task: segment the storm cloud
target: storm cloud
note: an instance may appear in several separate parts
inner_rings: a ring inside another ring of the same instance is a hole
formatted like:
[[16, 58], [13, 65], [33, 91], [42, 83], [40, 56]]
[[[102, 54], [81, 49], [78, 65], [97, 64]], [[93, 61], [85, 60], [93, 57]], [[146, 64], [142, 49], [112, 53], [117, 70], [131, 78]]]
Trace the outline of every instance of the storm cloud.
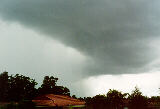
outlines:
[[160, 25], [159, 21], [160, 17], [160, 10], [159, 6], [160, 2], [159, 0], [150, 1], [152, 0], [1, 0], [0, 9], [0, 16], [5, 20], [12, 22], [17, 22], [27, 27], [32, 29], [37, 32], [45, 35], [59, 41], [67, 46], [71, 47], [79, 51], [88, 58], [86, 65], [84, 69], [84, 75], [93, 76], [93, 75], [110, 74], [137, 73], [141, 73], [152, 69], [150, 65], [158, 59], [157, 45], [153, 45], [155, 41], [160, 40], [159, 33], [160, 35]]

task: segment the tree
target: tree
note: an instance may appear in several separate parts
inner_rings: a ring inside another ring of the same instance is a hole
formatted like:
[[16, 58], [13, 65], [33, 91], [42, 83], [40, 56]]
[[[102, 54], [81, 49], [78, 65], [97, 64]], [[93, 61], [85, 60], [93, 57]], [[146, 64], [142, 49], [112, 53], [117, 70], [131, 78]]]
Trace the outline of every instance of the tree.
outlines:
[[[108, 108], [108, 104], [107, 97], [104, 95], [97, 95], [95, 96], [87, 103], [88, 107], [91, 107], [91, 109], [104, 109]], [[89, 100], [89, 99], [88, 98], [88, 100]]]
[[125, 95], [126, 94], [122, 94], [122, 93], [118, 91], [113, 89], [112, 91], [111, 88], [107, 94], [107, 99], [109, 102], [110, 106], [108, 106], [112, 109], [114, 108], [115, 109], [122, 109], [123, 107], [123, 102]]
[[35, 96], [36, 92], [35, 84], [36, 86], [37, 84], [34, 79], [29, 79], [31, 78], [22, 75], [16, 74], [14, 77], [13, 75], [9, 76], [9, 88], [8, 92], [9, 100], [12, 101], [19, 101], [23, 99], [31, 99]]
[[28, 77], [22, 75], [16, 74], [17, 75], [13, 76], [14, 75], [8, 76], [8, 72], [4, 72], [0, 74], [0, 101], [19, 101], [23, 99], [32, 99], [34, 96], [36, 92], [35, 85], [36, 85], [38, 84], [34, 81], [36, 80], [31, 79]]
[[143, 92], [140, 92], [139, 88], [135, 87], [135, 91], [134, 89], [132, 93], [129, 97], [129, 101], [130, 109], [146, 109], [147, 107], [147, 97], [143, 96], [142, 93]]
[[84, 97], [84, 99], [82, 98], [78, 98], [81, 100], [85, 100], [86, 104], [86, 109], [94, 109], [96, 108], [92, 105], [94, 104], [93, 101], [92, 97]]
[[67, 87], [61, 86], [57, 86], [57, 83], [56, 83], [58, 80], [59, 79], [52, 76], [50, 78], [49, 76], [45, 76], [43, 82], [43, 83], [39, 89], [38, 90], [39, 94], [54, 94], [65, 95], [69, 95], [70, 97], [70, 91]]
[[153, 96], [149, 98], [148, 101], [151, 102], [160, 102], [160, 97], [158, 96]]
[[67, 87], [61, 86], [57, 86], [57, 84], [58, 78], [56, 78], [52, 76], [51, 77], [47, 76], [44, 77], [43, 83], [40, 88], [36, 89], [35, 87], [37, 84], [34, 79], [29, 79], [31, 78], [21, 75], [18, 74], [14, 75], [8, 76], [8, 72], [4, 72], [0, 74], [0, 101], [17, 101], [15, 102], [28, 99], [26, 100], [31, 100], [36, 96], [39, 94], [49, 94], [49, 93], [53, 94], [66, 95], [70, 96], [70, 91]]
[[66, 95], [70, 96], [70, 91], [67, 87], [61, 86], [54, 86], [56, 87], [52, 89], [52, 93], [55, 94], [62, 95]]
[[50, 78], [49, 76], [45, 76], [43, 82], [44, 83], [40, 86], [43, 88], [46, 88], [51, 89], [56, 86], [56, 83], [58, 80], [59, 79], [52, 76]]
[[7, 101], [8, 96], [9, 84], [8, 85], [9, 79], [8, 72], [4, 72], [0, 74], [0, 101]]
[[41, 94], [47, 94], [54, 93], [51, 91], [55, 88], [56, 84], [57, 80], [58, 82], [58, 78], [52, 77], [54, 76], [48, 77], [50, 76], [45, 76], [42, 84], [41, 87], [38, 88], [38, 93]]
[[77, 99], [76, 95], [72, 95], [72, 99], [73, 98]]

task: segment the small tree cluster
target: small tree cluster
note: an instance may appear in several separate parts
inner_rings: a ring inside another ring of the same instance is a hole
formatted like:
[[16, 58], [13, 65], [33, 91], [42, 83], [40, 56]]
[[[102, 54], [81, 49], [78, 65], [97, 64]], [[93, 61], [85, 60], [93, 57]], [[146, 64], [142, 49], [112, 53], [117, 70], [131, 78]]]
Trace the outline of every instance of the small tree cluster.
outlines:
[[135, 89], [129, 97], [128, 96], [129, 101], [129, 105], [130, 109], [147, 109], [147, 107], [148, 101], [147, 103], [148, 99], [148, 98], [142, 95], [142, 91], [141, 93], [140, 91], [136, 86]]
[[43, 81], [43, 85], [42, 83], [41, 87], [38, 88], [38, 93], [41, 94], [53, 94], [66, 95], [70, 96], [70, 91], [67, 87], [61, 86], [57, 86], [56, 82], [58, 81], [58, 78], [52, 77], [54, 76], [48, 77], [50, 76], [45, 76]]
[[125, 106], [129, 107], [129, 109], [147, 109], [148, 102], [148, 98], [142, 95], [142, 93], [140, 91], [136, 86], [135, 89], [131, 94], [125, 93], [123, 93], [119, 91], [113, 89], [113, 90], [110, 89], [106, 95], [97, 95], [91, 98], [91, 97], [84, 98], [84, 101], [85, 99], [87, 105], [87, 109], [124, 109]]
[[122, 94], [122, 93], [118, 91], [113, 89], [113, 90], [110, 89], [106, 95], [97, 95], [92, 98], [90, 97], [85, 98], [85, 100], [87, 104], [87, 108], [90, 109], [105, 109], [103, 108], [112, 109], [123, 109], [123, 106], [124, 102], [123, 102], [125, 98], [126, 94]]
[[34, 81], [36, 80], [31, 79], [28, 77], [26, 77], [22, 75], [16, 74], [17, 75], [13, 76], [14, 75], [8, 76], [8, 72], [2, 72], [4, 73], [0, 74], [0, 101], [17, 101], [21, 100], [25, 98], [27, 99], [31, 99], [32, 96], [35, 95], [36, 91], [35, 86], [36, 85], [38, 84]]

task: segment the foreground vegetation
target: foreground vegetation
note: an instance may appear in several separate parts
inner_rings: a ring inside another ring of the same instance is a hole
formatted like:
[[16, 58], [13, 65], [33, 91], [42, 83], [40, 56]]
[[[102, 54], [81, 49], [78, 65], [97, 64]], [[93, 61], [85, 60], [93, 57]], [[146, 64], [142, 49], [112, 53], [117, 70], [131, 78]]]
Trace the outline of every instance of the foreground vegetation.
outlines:
[[42, 84], [39, 88], [36, 88], [37, 83], [34, 79], [30, 79], [30, 77], [28, 77], [21, 75], [18, 74], [14, 75], [8, 75], [8, 72], [4, 72], [0, 74], [0, 103], [1, 101], [6, 102], [18, 102], [24, 100], [31, 100], [36, 96], [44, 94], [52, 93], [55, 94], [59, 94], [66, 95], [70, 96], [70, 91], [67, 87], [61, 86], [59, 86], [56, 84], [58, 80], [59, 79], [52, 76], [50, 78], [49, 76], [45, 76]]
[[[3, 103], [10, 103], [6, 105], [1, 107], [1, 109], [31, 109], [35, 106], [31, 101], [33, 98], [39, 95], [51, 93], [54, 94], [66, 95], [70, 96], [70, 90], [66, 87], [57, 85], [58, 78], [56, 78], [52, 76], [45, 76], [42, 84], [40, 87], [36, 88], [37, 83], [35, 80], [25, 76], [17, 74], [8, 76], [8, 72], [4, 72], [0, 74], [0, 102]], [[112, 89], [110, 89], [106, 95], [97, 95], [93, 97], [89, 97], [79, 98], [78, 99], [86, 101], [86, 108], [89, 109], [122, 109], [125, 107], [129, 107], [129, 109], [146, 109], [153, 106], [160, 106], [160, 98], [159, 96], [151, 97], [143, 96], [142, 92], [136, 87], [135, 88], [131, 94], [127, 93], [123, 93], [119, 91]], [[72, 97], [76, 98], [75, 94]]]
[[108, 93], [105, 95], [97, 95], [91, 98], [92, 97], [89, 97], [85, 98], [85, 100], [87, 104], [87, 109], [124, 109], [124, 107], [128, 107], [130, 109], [146, 109], [150, 106], [148, 106], [149, 102], [148, 103], [149, 98], [142, 95], [142, 94], [136, 86], [135, 89], [132, 93], [132, 94], [125, 93], [123, 94], [120, 92], [116, 90], [112, 90], [110, 89]]

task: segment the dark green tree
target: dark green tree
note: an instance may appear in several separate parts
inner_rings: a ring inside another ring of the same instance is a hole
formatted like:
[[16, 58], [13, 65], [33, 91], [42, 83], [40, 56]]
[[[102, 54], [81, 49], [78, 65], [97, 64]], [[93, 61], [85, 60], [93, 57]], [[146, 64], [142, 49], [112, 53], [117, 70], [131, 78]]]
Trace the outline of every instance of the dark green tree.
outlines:
[[73, 98], [77, 99], [76, 95], [72, 95], [72, 99]]
[[43, 82], [44, 83], [40, 86], [43, 88], [46, 88], [51, 89], [57, 85], [56, 83], [58, 80], [59, 79], [52, 76], [50, 78], [49, 76], [45, 76]]
[[7, 101], [8, 97], [9, 83], [9, 79], [8, 72], [4, 72], [0, 74], [0, 101]]
[[9, 100], [12, 101], [19, 101], [23, 99], [32, 99], [36, 94], [36, 89], [35, 87], [37, 84], [34, 79], [29, 79], [31, 78], [22, 75], [16, 74], [15, 76], [11, 75], [10, 77], [9, 75], [9, 88], [8, 92]]
[[69, 95], [70, 97], [70, 91], [67, 87], [61, 86], [57, 86], [57, 84], [58, 78], [52, 77], [54, 76], [48, 77], [50, 76], [45, 76], [43, 82], [43, 83], [40, 88], [38, 88], [39, 95], [40, 94], [54, 94], [65, 95]]
[[129, 105], [130, 107], [128, 108], [133, 109], [147, 109], [147, 103], [148, 105], [147, 101], [147, 97], [143, 96], [141, 90], [140, 92], [139, 88], [135, 87], [135, 89], [129, 97], [128, 96], [129, 101]]
[[58, 80], [59, 79], [52, 76], [50, 78], [49, 76], [45, 76], [42, 84], [41, 87], [38, 88], [38, 94], [47, 94], [54, 93], [52, 91], [55, 87], [56, 85], [57, 87], [56, 83]]
[[151, 102], [159, 102], [160, 104], [160, 96], [153, 96], [149, 98], [148, 101]]
[[105, 108], [109, 109], [108, 104], [107, 97], [104, 95], [98, 95], [94, 96], [91, 100], [89, 98], [88, 100], [90, 101], [87, 101], [87, 107], [91, 109], [107, 109]]
[[126, 94], [122, 94], [122, 93], [118, 91], [113, 89], [112, 91], [111, 88], [107, 94], [107, 99], [109, 103], [110, 106], [108, 106], [112, 109], [122, 109], [123, 107], [123, 102], [125, 95]]
[[70, 96], [70, 91], [67, 87], [61, 86], [56, 86], [52, 89], [51, 90], [53, 94], [63, 95], [67, 95]]

